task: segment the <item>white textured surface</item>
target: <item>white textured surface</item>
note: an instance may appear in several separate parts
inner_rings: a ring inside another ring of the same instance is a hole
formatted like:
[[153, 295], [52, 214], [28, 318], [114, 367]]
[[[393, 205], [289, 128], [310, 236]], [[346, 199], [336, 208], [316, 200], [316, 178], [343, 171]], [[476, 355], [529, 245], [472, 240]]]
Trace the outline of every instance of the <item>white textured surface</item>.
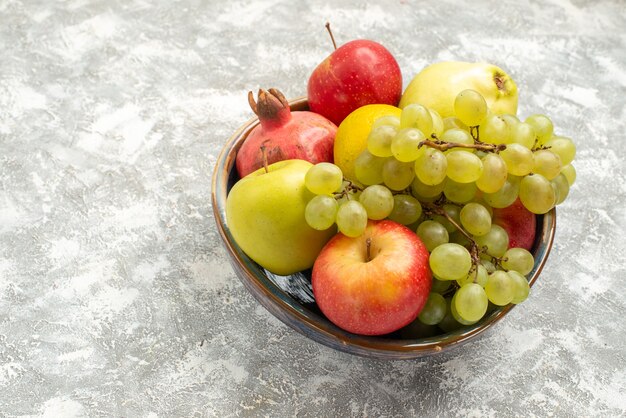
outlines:
[[[0, 0], [0, 415], [58, 417], [109, 416], [144, 417], [197, 416], [617, 416], [626, 414], [626, 251], [626, 165], [623, 152], [626, 128], [626, 4], [622, 1], [561, 0], [521, 2], [473, 1], [470, 9], [455, 2], [380, 1], [368, 6], [347, 1], [123, 1], [73, 0], [64, 2]], [[578, 180], [566, 203], [560, 207], [555, 245], [547, 265], [530, 298], [482, 338], [449, 353], [416, 361], [388, 362], [363, 359], [330, 350], [303, 337], [268, 314], [244, 289], [230, 268], [218, 239], [210, 208], [210, 174], [219, 149], [231, 132], [251, 116], [246, 104], [246, 91], [278, 86], [288, 97], [304, 96], [308, 74], [332, 49], [323, 26], [330, 19], [339, 42], [365, 37], [380, 41], [397, 56], [406, 82], [427, 63], [447, 59], [488, 61], [506, 67], [520, 87], [520, 115], [543, 111], [552, 116], [559, 132], [573, 137], [578, 145]]]

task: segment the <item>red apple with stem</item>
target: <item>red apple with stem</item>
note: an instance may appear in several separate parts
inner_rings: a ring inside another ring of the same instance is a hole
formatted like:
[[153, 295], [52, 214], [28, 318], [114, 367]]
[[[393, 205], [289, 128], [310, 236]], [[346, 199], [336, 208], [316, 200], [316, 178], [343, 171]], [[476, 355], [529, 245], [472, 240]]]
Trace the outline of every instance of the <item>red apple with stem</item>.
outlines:
[[352, 333], [364, 335], [383, 335], [397, 330], [412, 322], [422, 309], [427, 299], [431, 288], [432, 278], [428, 262], [429, 253], [419, 237], [411, 230], [405, 226], [390, 220], [369, 221], [365, 232], [359, 237], [351, 238], [339, 233], [325, 245], [315, 261], [312, 272], [312, 287], [317, 304], [326, 317], [337, 326]]
[[398, 105], [402, 92], [402, 77], [400, 68], [395, 58], [385, 47], [378, 43], [370, 40], [353, 40], [337, 48], [328, 23], [326, 25], [336, 50], [315, 68], [308, 81], [308, 102], [310, 110], [326, 117], [337, 125], [349, 114], [357, 108], [370, 104], [388, 104], [394, 106]]
[[530, 251], [534, 243], [536, 232], [536, 215], [525, 208], [518, 198], [514, 203], [507, 207], [503, 208], [493, 208], [493, 223], [502, 227], [507, 233], [509, 237], [509, 248], [518, 247], [523, 248]]

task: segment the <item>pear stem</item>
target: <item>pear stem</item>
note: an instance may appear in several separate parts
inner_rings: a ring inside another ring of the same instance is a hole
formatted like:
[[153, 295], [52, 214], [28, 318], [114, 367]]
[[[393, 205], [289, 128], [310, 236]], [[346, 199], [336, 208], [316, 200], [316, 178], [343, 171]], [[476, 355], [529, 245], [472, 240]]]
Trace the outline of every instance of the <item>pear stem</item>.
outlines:
[[337, 50], [337, 46], [332, 32], [330, 28], [330, 24], [328, 21], [325, 25], [326, 28], [329, 34], [335, 50]]

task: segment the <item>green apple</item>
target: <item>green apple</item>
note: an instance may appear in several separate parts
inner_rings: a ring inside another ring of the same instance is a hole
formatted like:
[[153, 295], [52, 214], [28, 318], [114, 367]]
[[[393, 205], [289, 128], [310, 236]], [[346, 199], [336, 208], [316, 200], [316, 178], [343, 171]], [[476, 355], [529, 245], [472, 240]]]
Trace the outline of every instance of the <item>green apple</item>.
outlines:
[[336, 232], [335, 226], [323, 231], [316, 230], [307, 225], [304, 214], [306, 205], [314, 196], [305, 186], [305, 175], [312, 164], [306, 161], [293, 159], [277, 162], [268, 166], [266, 172], [265, 168], [261, 168], [240, 179], [231, 189], [226, 201], [226, 216], [229, 229], [236, 242], [249, 257], [270, 272], [280, 275], [287, 275], [310, 268], [324, 245]]
[[452, 61], [436, 63], [428, 66], [415, 76], [407, 87], [401, 98], [399, 107], [403, 108], [412, 103], [417, 103], [437, 111], [442, 118], [454, 116], [454, 102], [457, 94], [466, 89], [473, 89], [482, 94], [492, 112], [498, 114], [516, 114], [518, 102], [518, 92], [517, 87], [513, 79], [499, 67], [486, 63], [475, 63]]

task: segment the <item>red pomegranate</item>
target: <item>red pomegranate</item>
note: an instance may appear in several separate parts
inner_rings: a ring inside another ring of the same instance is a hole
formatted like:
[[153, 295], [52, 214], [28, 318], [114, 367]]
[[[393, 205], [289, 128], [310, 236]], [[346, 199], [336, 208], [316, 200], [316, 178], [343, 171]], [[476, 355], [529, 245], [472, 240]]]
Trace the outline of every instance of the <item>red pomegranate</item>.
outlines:
[[316, 113], [308, 111], [291, 111], [288, 103], [283, 94], [275, 89], [264, 90], [260, 89], [258, 93], [258, 101], [255, 102], [253, 93], [249, 91], [248, 98], [250, 106], [261, 122], [252, 130], [239, 150], [236, 159], [236, 165], [239, 176], [243, 177], [267, 164], [290, 159], [300, 159], [308, 161], [314, 164], [321, 162], [333, 162], [333, 147], [337, 126], [326, 118]]

